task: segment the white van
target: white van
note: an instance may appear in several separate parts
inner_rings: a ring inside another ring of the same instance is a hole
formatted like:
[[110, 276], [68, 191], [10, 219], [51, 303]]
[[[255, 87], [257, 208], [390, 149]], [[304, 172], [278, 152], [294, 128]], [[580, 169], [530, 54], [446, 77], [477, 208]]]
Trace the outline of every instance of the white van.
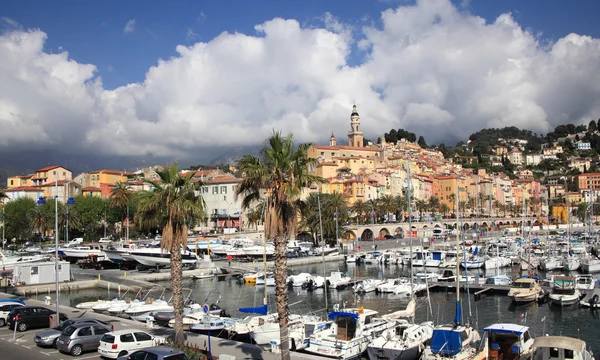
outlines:
[[79, 245], [83, 244], [83, 238], [75, 238], [69, 241], [67, 246], [72, 246]]
[[24, 306], [26, 304], [21, 300], [16, 299], [14, 300], [9, 299], [5, 300], [0, 300], [0, 327], [2, 327], [6, 325], [8, 315], [13, 308]]

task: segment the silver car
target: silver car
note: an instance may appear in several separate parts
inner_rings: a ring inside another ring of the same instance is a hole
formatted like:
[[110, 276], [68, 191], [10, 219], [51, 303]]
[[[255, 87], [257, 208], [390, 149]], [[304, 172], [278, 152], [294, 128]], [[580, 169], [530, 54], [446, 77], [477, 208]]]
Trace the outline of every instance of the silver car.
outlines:
[[56, 349], [56, 342], [58, 338], [65, 329], [70, 326], [79, 323], [91, 323], [104, 326], [105, 327], [113, 329], [113, 327], [110, 323], [95, 319], [91, 318], [74, 318], [65, 321], [61, 323], [56, 327], [51, 329], [44, 330], [37, 333], [34, 337], [34, 342], [39, 346], [52, 346]]
[[79, 356], [85, 351], [96, 351], [99, 346], [101, 337], [106, 333], [111, 332], [111, 327], [98, 324], [84, 323], [79, 323], [67, 327], [61, 334], [57, 340], [56, 344], [59, 351], [65, 353], [69, 353], [74, 356]]

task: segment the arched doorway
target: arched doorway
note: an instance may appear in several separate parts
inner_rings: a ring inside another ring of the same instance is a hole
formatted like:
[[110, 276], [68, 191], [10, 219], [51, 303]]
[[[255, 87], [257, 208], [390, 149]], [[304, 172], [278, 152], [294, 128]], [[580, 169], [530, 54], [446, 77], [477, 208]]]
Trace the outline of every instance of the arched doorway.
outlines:
[[362, 233], [360, 237], [360, 240], [363, 241], [372, 241], [374, 240], [373, 231], [370, 229], [365, 229]]

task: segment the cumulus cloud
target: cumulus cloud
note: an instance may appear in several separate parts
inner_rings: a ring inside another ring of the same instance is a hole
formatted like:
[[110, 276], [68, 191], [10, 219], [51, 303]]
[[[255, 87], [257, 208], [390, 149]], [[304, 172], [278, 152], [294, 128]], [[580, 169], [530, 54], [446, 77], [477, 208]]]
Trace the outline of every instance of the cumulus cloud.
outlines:
[[128, 20], [123, 30], [123, 31], [125, 34], [133, 32], [135, 28], [136, 22], [136, 20], [135, 19], [132, 19]]
[[[273, 128], [294, 133], [298, 140], [325, 143], [332, 129], [342, 144], [348, 130], [351, 105], [356, 100], [366, 137], [375, 139], [390, 129], [402, 127], [424, 135], [428, 142], [462, 139], [482, 127], [521, 126], [541, 133], [564, 122], [586, 122], [600, 115], [600, 40], [583, 35], [571, 34], [549, 45], [519, 25], [508, 13], [490, 22], [462, 11], [446, 0], [429, 0], [384, 11], [377, 26], [364, 27], [359, 35], [330, 14], [324, 14], [324, 28], [302, 27], [297, 20], [276, 18], [255, 26], [256, 34], [224, 33], [209, 41], [177, 46], [177, 56], [157, 63], [147, 71], [144, 81], [130, 84], [111, 90], [105, 89], [94, 65], [77, 63], [64, 52], [49, 54], [43, 50], [46, 35], [39, 30], [9, 32], [0, 36], [0, 99], [0, 149], [52, 146], [77, 152], [135, 156], [157, 154], [181, 159], [210, 154], [224, 148], [259, 145]], [[366, 60], [356, 67], [347, 63], [354, 42], [366, 53]]]

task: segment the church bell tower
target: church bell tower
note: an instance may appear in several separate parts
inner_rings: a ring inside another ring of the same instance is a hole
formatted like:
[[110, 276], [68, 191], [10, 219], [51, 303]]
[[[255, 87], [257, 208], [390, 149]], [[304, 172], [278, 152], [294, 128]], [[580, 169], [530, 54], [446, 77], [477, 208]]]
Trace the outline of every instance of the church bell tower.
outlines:
[[363, 133], [360, 127], [360, 119], [359, 115], [357, 111], [356, 105], [354, 105], [351, 115], [351, 126], [350, 130], [348, 134], [349, 146], [356, 147], [363, 147]]

